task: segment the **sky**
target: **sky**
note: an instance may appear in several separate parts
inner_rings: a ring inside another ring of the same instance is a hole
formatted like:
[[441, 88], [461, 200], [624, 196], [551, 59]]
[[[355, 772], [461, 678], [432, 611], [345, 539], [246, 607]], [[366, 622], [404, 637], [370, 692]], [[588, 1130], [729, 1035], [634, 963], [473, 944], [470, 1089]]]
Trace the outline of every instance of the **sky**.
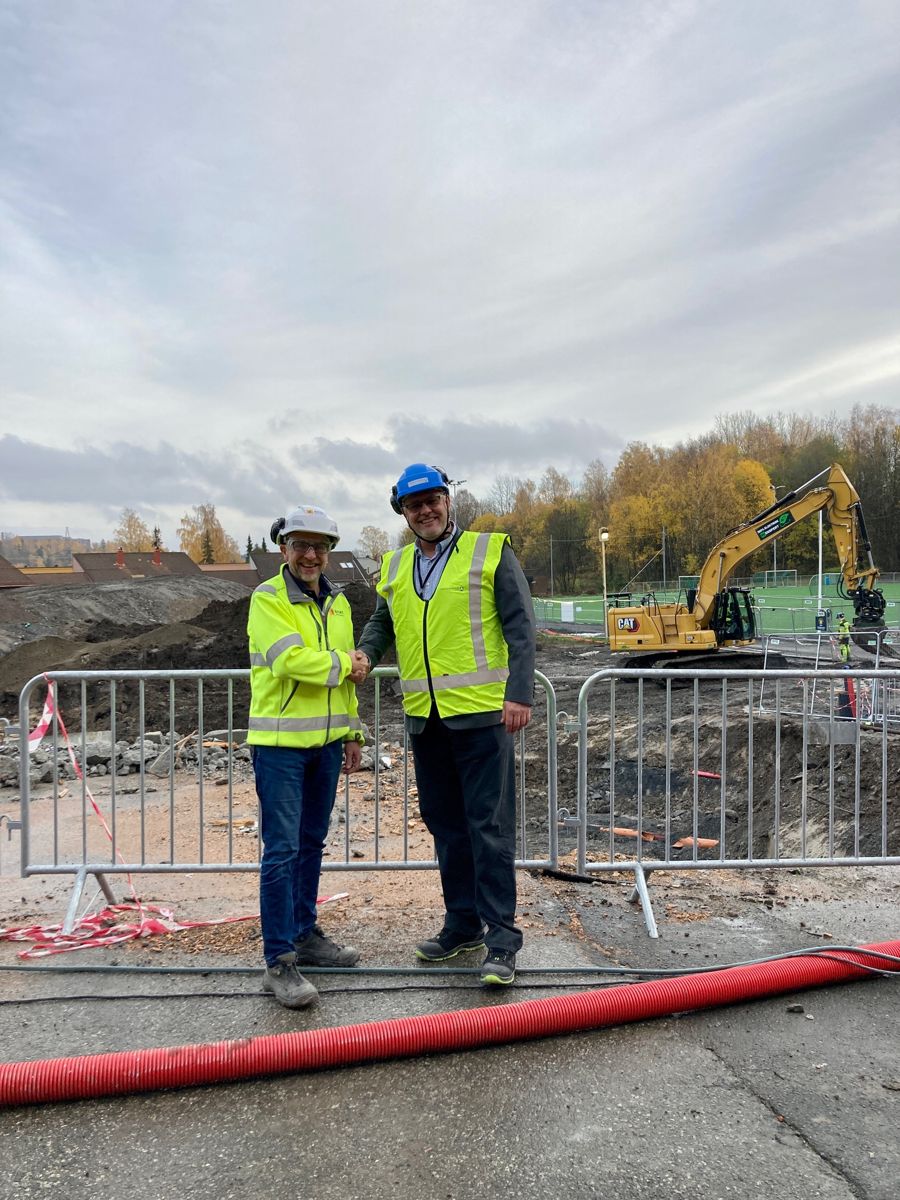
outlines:
[[298, 502], [325, 506], [352, 548], [364, 524], [400, 531], [388, 503], [391, 484], [410, 461], [436, 462], [480, 497], [500, 474], [538, 479], [550, 464], [576, 481], [593, 459], [611, 466], [630, 441], [669, 446], [711, 430], [720, 413], [844, 413], [854, 404], [900, 405], [900, 5], [887, 0], [257, 0], [0, 0], [0, 531], [107, 538], [130, 506], [175, 549], [180, 515], [208, 502], [241, 547]]

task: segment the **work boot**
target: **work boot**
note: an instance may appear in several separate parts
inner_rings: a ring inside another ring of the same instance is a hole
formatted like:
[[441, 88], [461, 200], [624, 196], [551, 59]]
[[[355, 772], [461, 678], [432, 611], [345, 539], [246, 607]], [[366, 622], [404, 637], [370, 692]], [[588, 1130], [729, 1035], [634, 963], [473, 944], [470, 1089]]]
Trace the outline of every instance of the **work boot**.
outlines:
[[263, 990], [272, 992], [279, 1003], [288, 1008], [297, 1009], [306, 1007], [314, 1003], [318, 998], [318, 993], [315, 987], [298, 972], [295, 953], [286, 953], [278, 957], [275, 963], [266, 967], [263, 982]]
[[481, 968], [480, 979], [481, 984], [506, 986], [514, 983], [515, 977], [516, 951], [488, 948], [486, 957]]
[[299, 965], [323, 967], [352, 967], [358, 962], [360, 955], [354, 947], [340, 947], [323, 933], [319, 926], [315, 925], [305, 939], [295, 942], [296, 960]]
[[485, 945], [482, 933], [476, 934], [463, 934], [443, 928], [434, 938], [419, 943], [415, 950], [415, 954], [418, 959], [429, 962], [438, 962], [448, 960], [463, 952], [472, 951], [483, 949]]

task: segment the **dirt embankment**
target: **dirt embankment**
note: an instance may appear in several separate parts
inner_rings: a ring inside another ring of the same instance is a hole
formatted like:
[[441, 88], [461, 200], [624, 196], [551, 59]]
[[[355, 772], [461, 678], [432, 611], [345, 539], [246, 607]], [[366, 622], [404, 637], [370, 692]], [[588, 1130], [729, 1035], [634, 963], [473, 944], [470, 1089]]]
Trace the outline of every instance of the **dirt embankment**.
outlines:
[[[185, 580], [166, 580], [134, 585], [101, 585], [97, 588], [54, 589], [54, 609], [44, 614], [45, 623], [56, 622], [46, 635], [26, 641], [0, 658], [0, 716], [16, 720], [19, 694], [26, 681], [48, 670], [94, 671], [247, 668], [248, 660], [246, 624], [251, 594], [241, 585], [223, 583], [214, 600], [183, 587]], [[169, 685], [148, 684], [145, 690], [145, 728], [167, 728], [170, 722]], [[123, 737], [137, 737], [137, 688], [129, 683], [116, 687], [117, 728]], [[207, 728], [226, 725], [227, 683], [211, 682], [204, 687], [204, 720]], [[357, 636], [374, 607], [374, 591], [355, 582], [344, 589], [353, 610], [354, 630]], [[185, 732], [197, 727], [196, 691], [189, 693], [183, 689], [176, 693], [175, 728]], [[88, 724], [95, 728], [108, 727], [111, 708], [107, 691], [88, 701]], [[81, 703], [77, 685], [63, 685], [60, 696], [64, 712], [77, 713]], [[246, 695], [239, 688], [235, 694], [234, 723], [246, 724]], [[86, 598], [81, 593], [103, 589], [103, 595]], [[174, 611], [175, 615], [159, 620], [157, 615]], [[125, 591], [127, 602], [118, 607]], [[81, 727], [76, 717], [71, 728]]]

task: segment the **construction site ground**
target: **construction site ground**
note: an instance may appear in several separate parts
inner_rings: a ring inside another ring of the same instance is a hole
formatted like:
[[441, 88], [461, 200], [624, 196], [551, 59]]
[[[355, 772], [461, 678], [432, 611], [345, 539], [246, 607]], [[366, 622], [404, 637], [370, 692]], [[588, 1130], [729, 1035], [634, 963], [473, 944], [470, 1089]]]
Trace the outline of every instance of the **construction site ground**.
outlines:
[[[900, 979], [875, 979], [592, 1032], [232, 1084], [0, 1111], [1, 1196], [31, 1199], [61, 1190], [70, 1198], [267, 1197], [273, 1195], [466, 1199], [491, 1193], [525, 1197], [854, 1197], [895, 1200], [900, 1173]], [[12, 1061], [220, 1041], [530, 1000], [634, 982], [624, 969], [690, 971], [799, 949], [896, 940], [900, 934], [900, 868], [653, 872], [650, 887], [661, 937], [649, 939], [625, 872], [583, 881], [520, 871], [520, 916], [525, 938], [516, 986], [498, 992], [477, 986], [478, 955], [453, 961], [473, 971], [449, 976], [414, 964], [412, 945], [441, 926], [442, 905], [435, 871], [325, 871], [322, 892], [348, 894], [322, 907], [322, 926], [363, 952], [358, 972], [311, 976], [322, 994], [319, 1006], [305, 1012], [286, 1011], [260, 991], [260, 933], [257, 920], [214, 925], [27, 962], [17, 957], [23, 944], [0, 940], [0, 1058]], [[228, 597], [217, 616], [195, 610], [126, 622], [97, 610], [90, 621], [113, 636], [89, 642], [59, 615], [35, 636], [4, 628], [19, 649], [0, 659], [0, 694], [8, 699], [37, 670], [58, 667], [76, 646], [85, 669], [142, 647], [146, 663], [181, 659], [192, 645], [209, 666], [243, 665], [223, 653], [240, 642], [240, 598]], [[140, 902], [166, 905], [184, 923], [255, 914], [257, 874], [135, 875]], [[0, 927], [49, 924], [62, 918], [71, 889], [71, 877], [18, 877], [15, 843], [0, 824]], [[580, 681], [606, 660], [600, 647], [547, 637], [537, 662], [570, 710]], [[428, 855], [428, 835], [413, 814], [406, 830], [412, 852]], [[252, 783], [244, 778], [235, 784], [235, 810], [252, 812]], [[46, 836], [46, 811], [37, 790], [34, 837]], [[0, 815], [16, 815], [17, 799], [3, 788]], [[256, 856], [255, 838], [235, 834], [249, 862]], [[118, 897], [129, 899], [126, 881], [113, 879]], [[99, 974], [65, 969], [85, 966], [112, 968]], [[563, 871], [575, 865], [567, 843]], [[365, 853], [364, 827], [353, 828]], [[178, 787], [194, 787], [184, 771]]]

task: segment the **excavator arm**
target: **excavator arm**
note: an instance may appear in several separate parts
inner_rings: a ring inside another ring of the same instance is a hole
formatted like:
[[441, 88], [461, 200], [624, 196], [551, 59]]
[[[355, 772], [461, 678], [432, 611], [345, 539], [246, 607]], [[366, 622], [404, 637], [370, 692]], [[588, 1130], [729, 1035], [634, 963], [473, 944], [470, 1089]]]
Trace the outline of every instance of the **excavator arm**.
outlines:
[[[836, 544], [843, 584], [841, 595], [854, 603], [857, 625], [871, 626], [882, 621], [884, 606], [883, 594], [874, 587], [880, 573], [874, 563], [857, 492], [839, 464], [831, 464], [824, 486], [812, 488], [819, 475], [730, 532], [713, 549], [702, 567], [692, 611], [699, 629], [708, 627], [719, 603], [718, 598], [739, 564], [765, 544], [778, 538], [799, 521], [823, 509]], [[868, 566], [859, 567], [860, 552], [866, 552]]]
[[[835, 464], [726, 535], [712, 550], [702, 567], [697, 587], [687, 592], [687, 604], [659, 604], [651, 595], [639, 607], [615, 606], [607, 611], [607, 628], [612, 651], [709, 653], [723, 646], [749, 645], [756, 640], [755, 618], [748, 589], [727, 585], [736, 568], [760, 547], [779, 537], [795, 524], [818, 511], [824, 511], [836, 544], [842, 579], [839, 594], [854, 606], [854, 629], [883, 628], [885, 603], [882, 591], [875, 586], [880, 572], [875, 567], [858, 495], [841, 467]], [[812, 486], [826, 474], [823, 486]], [[860, 566], [860, 556], [866, 555], [867, 565]]]

